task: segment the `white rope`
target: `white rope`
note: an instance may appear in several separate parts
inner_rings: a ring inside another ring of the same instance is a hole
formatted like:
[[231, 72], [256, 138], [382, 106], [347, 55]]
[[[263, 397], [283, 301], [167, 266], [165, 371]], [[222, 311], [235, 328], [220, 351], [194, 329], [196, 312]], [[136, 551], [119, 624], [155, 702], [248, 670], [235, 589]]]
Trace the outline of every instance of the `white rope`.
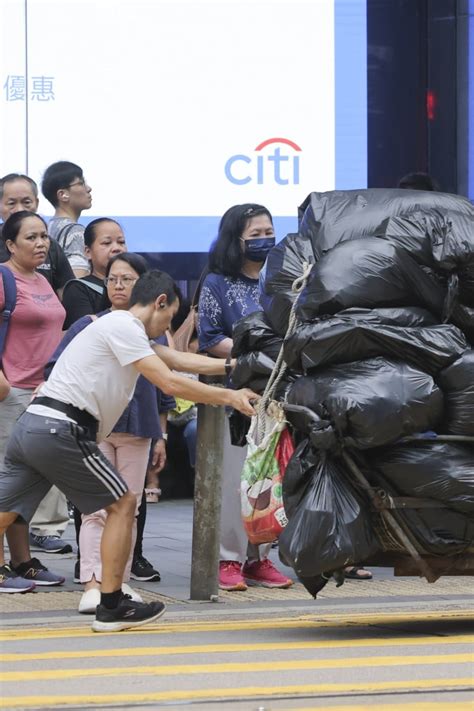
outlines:
[[[266, 433], [265, 431], [267, 419], [265, 415], [268, 404], [273, 397], [287, 369], [287, 364], [284, 360], [284, 343], [282, 343], [276, 362], [261, 398], [257, 406], [257, 422], [258, 420], [257, 433], [258, 441], [261, 442]], [[313, 265], [307, 262], [303, 262], [303, 274], [293, 281], [291, 289], [296, 295], [290, 311], [288, 326], [284, 340], [293, 334], [297, 324], [296, 310], [299, 299], [302, 292], [305, 287]]]

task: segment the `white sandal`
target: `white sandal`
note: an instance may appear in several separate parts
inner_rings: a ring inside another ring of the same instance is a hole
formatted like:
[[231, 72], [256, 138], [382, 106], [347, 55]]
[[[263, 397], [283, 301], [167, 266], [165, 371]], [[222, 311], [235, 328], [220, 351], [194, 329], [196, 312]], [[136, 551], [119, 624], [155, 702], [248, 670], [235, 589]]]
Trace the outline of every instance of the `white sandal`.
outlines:
[[157, 488], [145, 488], [146, 499], [147, 503], [157, 503], [159, 502], [159, 498], [161, 494], [161, 489]]

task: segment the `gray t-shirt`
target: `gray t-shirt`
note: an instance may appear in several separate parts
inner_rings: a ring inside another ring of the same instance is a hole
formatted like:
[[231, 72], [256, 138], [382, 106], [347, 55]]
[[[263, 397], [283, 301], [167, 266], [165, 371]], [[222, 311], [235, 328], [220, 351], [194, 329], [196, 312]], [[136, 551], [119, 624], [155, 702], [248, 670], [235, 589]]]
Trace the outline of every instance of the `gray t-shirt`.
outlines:
[[90, 265], [84, 253], [84, 233], [85, 227], [78, 223], [74, 223], [69, 217], [53, 217], [49, 220], [48, 227], [48, 231], [50, 238], [55, 239], [63, 249], [72, 269], [77, 269], [90, 270]]

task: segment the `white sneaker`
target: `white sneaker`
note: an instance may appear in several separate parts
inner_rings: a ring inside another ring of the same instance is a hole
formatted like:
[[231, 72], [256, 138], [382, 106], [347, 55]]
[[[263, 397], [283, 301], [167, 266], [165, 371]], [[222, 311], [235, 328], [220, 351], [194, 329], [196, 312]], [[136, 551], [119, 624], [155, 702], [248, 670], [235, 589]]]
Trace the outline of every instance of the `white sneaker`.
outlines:
[[87, 591], [83, 593], [78, 608], [78, 612], [82, 614], [95, 614], [96, 611], [96, 607], [100, 604], [101, 596], [100, 590], [96, 588], [92, 588]]
[[126, 595], [129, 595], [132, 601], [142, 603], [143, 601], [142, 597], [126, 583], [122, 583], [122, 593]]

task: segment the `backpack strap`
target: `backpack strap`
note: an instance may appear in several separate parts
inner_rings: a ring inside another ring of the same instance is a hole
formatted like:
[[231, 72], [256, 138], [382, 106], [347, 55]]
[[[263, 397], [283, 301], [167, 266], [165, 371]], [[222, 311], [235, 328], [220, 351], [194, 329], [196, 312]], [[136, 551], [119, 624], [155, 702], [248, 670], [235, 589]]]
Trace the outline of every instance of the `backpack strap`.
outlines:
[[68, 223], [62, 227], [55, 239], [60, 245], [65, 252], [66, 239], [71, 231], [78, 223]]
[[3, 282], [4, 298], [4, 305], [1, 313], [0, 328], [0, 363], [5, 344], [9, 323], [11, 317], [16, 305], [17, 291], [15, 278], [11, 270], [2, 264], [0, 264], [0, 274]]
[[69, 285], [73, 283], [85, 284], [89, 288], [100, 295], [103, 295], [104, 291], [104, 287], [89, 281], [85, 278], [75, 278], [70, 280], [65, 284], [64, 289]]

